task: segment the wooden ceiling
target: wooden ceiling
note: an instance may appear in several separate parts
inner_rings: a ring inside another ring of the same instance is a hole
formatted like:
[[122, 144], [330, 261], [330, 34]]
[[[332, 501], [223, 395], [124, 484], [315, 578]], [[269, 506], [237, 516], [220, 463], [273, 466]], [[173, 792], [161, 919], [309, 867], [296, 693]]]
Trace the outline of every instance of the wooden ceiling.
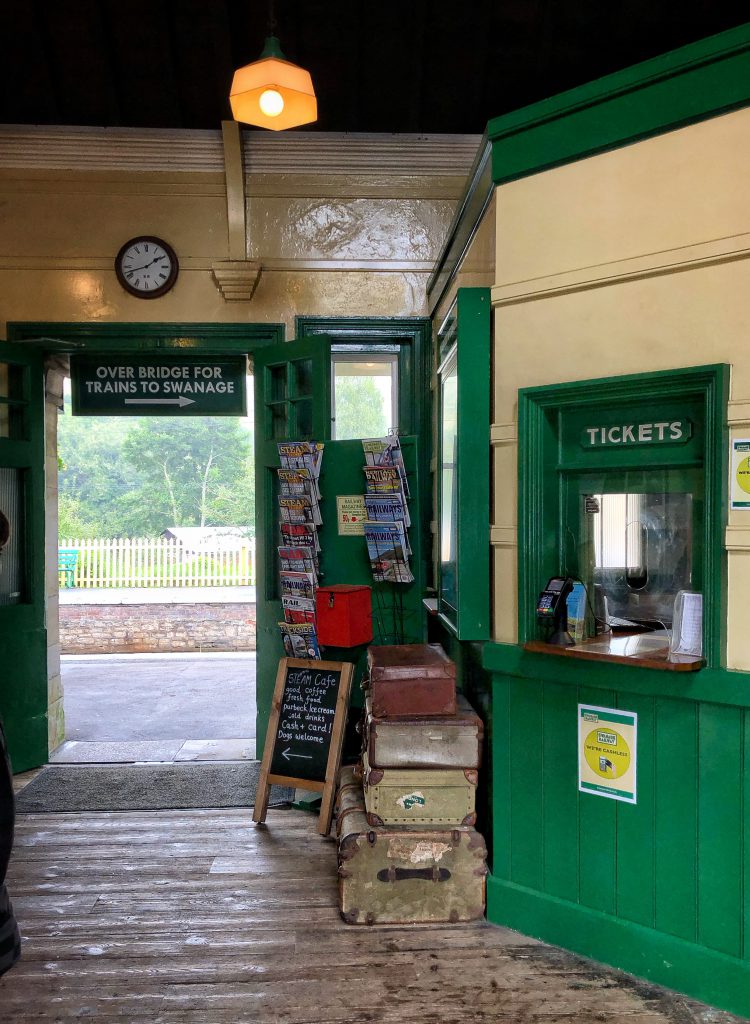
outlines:
[[[481, 132], [490, 118], [748, 20], [734, 12], [742, 6], [716, 0], [531, 0], [366, 0], [276, 0], [277, 31], [286, 56], [311, 70], [319, 101], [318, 130], [384, 132]], [[19, 0], [4, 10], [0, 94], [0, 123], [187, 128], [215, 128], [230, 115], [227, 97], [234, 68], [258, 58], [268, 26], [268, 3], [249, 0]]]

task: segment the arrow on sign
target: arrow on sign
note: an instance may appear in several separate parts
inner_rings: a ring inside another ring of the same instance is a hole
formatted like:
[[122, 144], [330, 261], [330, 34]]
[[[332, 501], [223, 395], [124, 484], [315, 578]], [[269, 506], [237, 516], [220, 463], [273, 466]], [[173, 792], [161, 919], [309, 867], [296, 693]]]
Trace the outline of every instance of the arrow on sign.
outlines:
[[286, 748], [286, 750], [282, 751], [282, 755], [288, 760], [293, 757], [308, 759], [312, 759], [312, 755], [306, 755], [294, 754], [290, 753], [291, 748]]
[[179, 398], [173, 399], [124, 399], [124, 404], [171, 405], [178, 405], [180, 408], [190, 404], [195, 404], [194, 400], [189, 399], [181, 395]]

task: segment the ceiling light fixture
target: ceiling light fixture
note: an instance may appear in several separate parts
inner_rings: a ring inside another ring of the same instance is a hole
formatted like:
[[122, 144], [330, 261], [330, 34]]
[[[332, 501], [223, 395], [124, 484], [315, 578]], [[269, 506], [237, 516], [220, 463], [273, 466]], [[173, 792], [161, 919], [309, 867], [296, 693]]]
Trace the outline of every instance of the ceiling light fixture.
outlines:
[[234, 119], [241, 122], [278, 131], [313, 122], [317, 119], [317, 102], [310, 73], [286, 59], [280, 48], [279, 39], [274, 35], [275, 22], [272, 3], [269, 14], [269, 34], [259, 59], [235, 71], [230, 94], [230, 103]]

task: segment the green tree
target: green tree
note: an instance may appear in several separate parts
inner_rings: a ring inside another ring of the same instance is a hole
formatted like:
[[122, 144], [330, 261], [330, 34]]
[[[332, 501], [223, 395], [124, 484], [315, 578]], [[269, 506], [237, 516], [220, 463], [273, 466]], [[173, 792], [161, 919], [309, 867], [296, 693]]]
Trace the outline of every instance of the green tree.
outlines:
[[254, 517], [252, 433], [238, 420], [227, 418], [162, 418], [72, 417], [64, 414], [58, 422], [60, 537], [124, 536], [154, 536], [174, 525], [232, 525], [253, 529]]
[[335, 385], [335, 394], [336, 438], [341, 440], [356, 438], [384, 436], [392, 424], [387, 423], [383, 396], [370, 376], [336, 376]]
[[161, 530], [170, 526], [213, 526], [230, 525], [247, 526], [252, 509], [246, 510], [228, 499], [230, 495], [245, 490], [251, 472], [252, 452], [251, 436], [236, 420], [228, 418], [152, 419], [139, 421], [129, 430], [122, 448], [123, 456], [143, 477], [142, 498], [150, 503], [152, 513], [161, 519]]

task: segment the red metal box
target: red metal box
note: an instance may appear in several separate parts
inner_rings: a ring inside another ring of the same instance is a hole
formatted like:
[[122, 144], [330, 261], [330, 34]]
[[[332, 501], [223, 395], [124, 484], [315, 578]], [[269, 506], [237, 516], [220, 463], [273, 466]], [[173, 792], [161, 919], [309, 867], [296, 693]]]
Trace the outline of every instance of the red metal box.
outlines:
[[455, 715], [456, 711], [456, 667], [439, 645], [410, 644], [403, 645], [371, 646], [368, 650], [369, 683], [367, 687], [371, 701], [372, 714], [376, 718]]
[[321, 645], [336, 647], [352, 647], [370, 642], [373, 638], [371, 588], [364, 585], [333, 585], [318, 588], [316, 595], [316, 616], [318, 640]]

